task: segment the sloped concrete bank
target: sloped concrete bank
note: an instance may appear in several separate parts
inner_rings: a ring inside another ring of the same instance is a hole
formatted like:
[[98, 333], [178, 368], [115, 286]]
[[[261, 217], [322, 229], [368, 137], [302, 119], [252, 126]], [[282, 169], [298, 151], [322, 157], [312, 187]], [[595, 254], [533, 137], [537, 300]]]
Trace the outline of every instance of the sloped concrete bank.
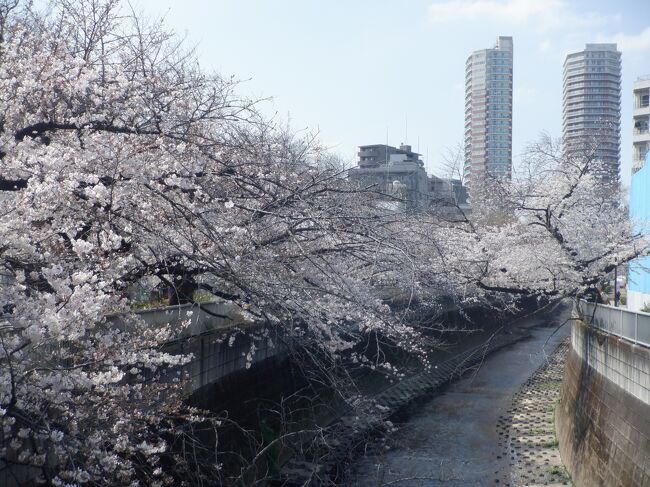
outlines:
[[592, 328], [579, 321], [574, 321], [571, 348], [568, 355], [561, 392], [560, 402], [556, 411], [556, 427], [562, 459], [577, 487], [650, 487], [650, 405], [648, 396], [650, 372], [650, 350]]
[[[386, 431], [387, 420], [400, 423], [407, 420], [422, 401], [428, 401], [469, 371], [476, 370], [486, 359], [488, 355], [531, 337], [531, 328], [546, 326], [548, 317], [538, 315], [533, 318], [529, 318], [525, 324], [508, 329], [505, 333], [498, 334], [482, 344], [459, 353], [451, 359], [439, 363], [433, 368], [404, 379], [373, 397], [373, 403], [368, 406], [369, 414], [362, 417], [358, 415], [344, 416], [335, 424], [331, 426], [325, 437], [326, 448], [319, 454], [307, 459], [295, 459], [284, 465], [281, 477], [275, 485], [290, 486], [357, 485], [350, 477], [348, 467], [350, 462], [354, 462], [359, 453], [369, 453], [367, 448], [382, 448], [384, 437], [382, 433]], [[378, 435], [377, 439], [371, 440], [374, 435]]]
[[541, 318], [530, 330], [530, 337], [487, 357], [477, 371], [458, 380], [407, 409], [411, 414], [395, 421], [399, 428], [388, 437], [386, 442], [374, 441], [351, 466], [347, 481], [340, 484], [358, 487], [373, 487], [395, 485], [414, 487], [428, 486], [483, 487], [490, 485], [512, 485], [510, 475], [514, 465], [510, 455], [506, 456], [503, 450], [505, 442], [500, 426], [509, 428], [514, 396], [538, 368], [546, 362], [547, 354], [553, 351], [570, 330], [563, 328], [554, 333], [558, 318], [562, 319], [563, 311], [559, 309], [552, 317]]

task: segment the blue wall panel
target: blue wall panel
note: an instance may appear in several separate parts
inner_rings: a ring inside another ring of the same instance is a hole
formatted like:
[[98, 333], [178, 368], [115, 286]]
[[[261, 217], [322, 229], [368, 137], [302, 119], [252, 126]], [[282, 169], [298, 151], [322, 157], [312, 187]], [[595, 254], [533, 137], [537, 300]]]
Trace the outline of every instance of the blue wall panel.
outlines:
[[[646, 158], [646, 162], [641, 169], [632, 175], [630, 193], [630, 202], [629, 209], [631, 218], [636, 224], [638, 229], [647, 229], [650, 222], [650, 151]], [[629, 264], [628, 281], [627, 289], [633, 291], [650, 294], [650, 257], [636, 259]]]

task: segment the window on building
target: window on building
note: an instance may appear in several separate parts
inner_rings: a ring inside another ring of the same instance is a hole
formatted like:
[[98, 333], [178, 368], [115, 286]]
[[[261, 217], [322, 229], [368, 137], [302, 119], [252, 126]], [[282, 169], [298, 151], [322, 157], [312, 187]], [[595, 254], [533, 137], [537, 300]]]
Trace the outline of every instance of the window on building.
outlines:
[[639, 97], [640, 99], [639, 107], [642, 108], [644, 108], [650, 106], [650, 93], [645, 93], [647, 94], [643, 94]]

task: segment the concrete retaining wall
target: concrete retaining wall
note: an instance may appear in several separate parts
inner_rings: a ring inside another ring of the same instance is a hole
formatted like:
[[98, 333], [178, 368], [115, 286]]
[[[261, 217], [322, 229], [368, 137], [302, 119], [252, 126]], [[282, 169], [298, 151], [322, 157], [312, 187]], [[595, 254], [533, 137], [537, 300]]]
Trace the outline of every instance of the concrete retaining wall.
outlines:
[[[134, 313], [147, 324], [153, 326], [157, 326], [189, 320], [190, 323], [184, 334], [188, 335], [195, 335], [211, 331], [227, 329], [240, 325], [244, 323], [235, 306], [229, 303], [215, 302], [210, 302], [199, 305], [187, 304], [140, 310]], [[111, 325], [121, 327], [126, 326], [123, 315], [115, 314], [107, 318]]]
[[244, 371], [257, 364], [271, 358], [277, 358], [284, 355], [284, 347], [279, 341], [278, 337], [271, 334], [266, 329], [249, 327], [243, 333], [239, 333], [232, 329], [219, 331], [193, 336], [182, 342], [175, 348], [169, 351], [194, 354], [191, 362], [184, 366], [185, 378], [184, 389], [188, 394], [192, 394], [202, 387], [215, 382], [237, 371]]
[[[184, 390], [188, 394], [193, 394], [199, 389], [237, 371], [244, 371], [253, 365], [284, 353], [284, 348], [277, 337], [267, 329], [245, 322], [237, 312], [236, 307], [228, 303], [213, 302], [200, 305], [188, 304], [140, 311], [136, 314], [149, 325], [157, 326], [189, 320], [190, 323], [184, 333], [184, 338], [169, 344], [166, 348], [170, 353], [181, 354], [192, 354], [192, 360], [183, 367]], [[126, 326], [119, 314], [109, 318], [115, 326]]]
[[587, 326], [583, 322], [575, 321], [572, 332], [572, 346], [567, 361], [559, 405], [556, 410], [556, 426], [562, 460], [572, 476], [575, 486], [630, 487], [650, 486], [650, 406], [648, 394], [649, 389], [650, 349], [639, 346]]

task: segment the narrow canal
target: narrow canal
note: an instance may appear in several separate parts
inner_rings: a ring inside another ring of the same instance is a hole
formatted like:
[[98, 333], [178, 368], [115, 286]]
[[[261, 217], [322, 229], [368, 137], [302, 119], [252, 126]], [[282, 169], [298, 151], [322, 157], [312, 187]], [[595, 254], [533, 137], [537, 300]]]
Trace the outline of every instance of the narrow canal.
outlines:
[[462, 378], [428, 401], [414, 404], [408, 412], [404, 423], [399, 424], [386, 446], [379, 440], [369, 445], [367, 452], [351, 466], [348, 485], [356, 487], [377, 486], [424, 487], [434, 486], [457, 487], [501, 485], [494, 479], [507, 477], [511, 466], [508, 458], [503, 456], [497, 426], [500, 416], [505, 415], [512, 403], [513, 396], [570, 332], [570, 326], [566, 325], [554, 334], [557, 324], [557, 315], [555, 320], [546, 318], [530, 329], [531, 337], [489, 356], [476, 374]]

